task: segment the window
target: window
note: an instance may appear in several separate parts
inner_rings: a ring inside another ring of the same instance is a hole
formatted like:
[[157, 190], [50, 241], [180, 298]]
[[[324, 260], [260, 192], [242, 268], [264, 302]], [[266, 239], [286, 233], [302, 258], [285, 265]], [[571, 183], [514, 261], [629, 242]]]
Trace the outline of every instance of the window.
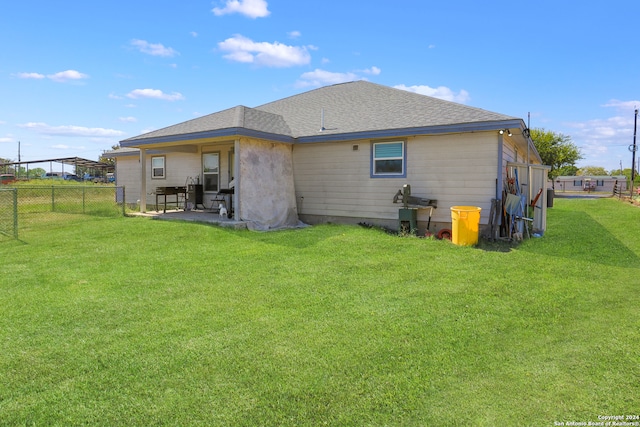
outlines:
[[152, 179], [160, 179], [165, 178], [165, 159], [164, 155], [159, 157], [152, 157], [151, 160], [152, 176], [151, 174]]
[[372, 160], [371, 177], [405, 177], [406, 173], [405, 169], [406, 163], [405, 141], [395, 141], [393, 142], [387, 142], [373, 143], [372, 148]]
[[596, 186], [600, 187], [604, 186], [604, 180], [596, 180]]
[[203, 165], [204, 185], [203, 190], [206, 192], [219, 192], [219, 153], [204, 153], [203, 156]]
[[572, 184], [576, 187], [581, 187], [582, 185], [582, 180], [574, 180], [574, 184]]

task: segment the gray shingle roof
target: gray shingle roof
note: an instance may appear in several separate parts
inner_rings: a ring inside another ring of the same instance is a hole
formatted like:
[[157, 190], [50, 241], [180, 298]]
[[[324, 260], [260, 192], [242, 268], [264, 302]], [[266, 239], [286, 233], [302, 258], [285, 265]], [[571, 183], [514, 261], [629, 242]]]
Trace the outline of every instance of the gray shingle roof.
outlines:
[[184, 135], [195, 134], [217, 130], [243, 128], [262, 132], [278, 134], [290, 136], [291, 132], [283, 117], [267, 112], [249, 108], [244, 106], [237, 106], [232, 108], [164, 128], [125, 140], [129, 141], [141, 139], [148, 139], [178, 135]]
[[[295, 138], [322, 134], [348, 133], [393, 129], [402, 129], [461, 124], [463, 123], [511, 120], [516, 118], [427, 96], [364, 81], [357, 81], [324, 87], [263, 105], [255, 108], [284, 116], [291, 129]], [[320, 133], [322, 112], [324, 108], [324, 131]]]
[[252, 108], [239, 106], [171, 126], [122, 141], [127, 146], [146, 140], [191, 135], [195, 138], [198, 134], [235, 130], [241, 133], [246, 130], [292, 138], [298, 138], [391, 130], [396, 129], [402, 130], [438, 126], [453, 126], [462, 124], [517, 120], [517, 118], [435, 98], [364, 81], [358, 81], [319, 88]]

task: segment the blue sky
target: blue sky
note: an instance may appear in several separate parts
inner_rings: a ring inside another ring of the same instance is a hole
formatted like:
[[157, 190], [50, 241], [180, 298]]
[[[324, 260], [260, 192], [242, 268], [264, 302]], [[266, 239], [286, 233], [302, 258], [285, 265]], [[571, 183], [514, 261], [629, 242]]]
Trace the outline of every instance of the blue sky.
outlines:
[[389, 86], [397, 87], [525, 119], [530, 112], [532, 128], [543, 128], [569, 135], [586, 157], [577, 164], [601, 166], [608, 170], [632, 167], [629, 147], [633, 142], [634, 108], [640, 107], [640, 2], [614, 0], [580, 3], [539, 0], [535, 2], [462, 0], [455, 2], [420, 0], [389, 1], [191, 0], [80, 1], [7, 0], [0, 14], [0, 157], [17, 160], [19, 140], [22, 161], [76, 156], [95, 160], [120, 140], [238, 105], [255, 106], [329, 84], [362, 79]]

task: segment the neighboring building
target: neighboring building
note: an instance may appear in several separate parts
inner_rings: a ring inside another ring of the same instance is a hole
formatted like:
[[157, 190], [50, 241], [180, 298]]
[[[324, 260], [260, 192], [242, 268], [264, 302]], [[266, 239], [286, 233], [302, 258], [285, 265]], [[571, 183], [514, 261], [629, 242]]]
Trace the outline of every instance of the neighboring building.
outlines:
[[559, 176], [555, 179], [554, 186], [555, 193], [560, 193], [568, 191], [587, 191], [606, 192], [613, 193], [615, 187], [617, 186], [617, 190], [621, 192], [628, 191], [627, 180], [626, 176], [622, 175], [617, 176]]
[[[450, 206], [469, 205], [482, 207], [481, 225], [488, 222], [492, 199], [502, 199], [505, 178], [518, 174], [520, 187], [528, 202], [546, 185], [548, 168], [543, 166], [522, 119], [363, 81], [358, 81], [319, 88], [253, 108], [239, 106], [121, 141], [122, 149], [106, 154], [116, 160], [117, 184], [126, 186], [127, 204], [139, 201], [142, 212], [155, 203], [154, 194], [160, 186], [183, 186], [196, 182], [204, 185], [204, 206], [210, 208], [216, 194], [234, 181], [233, 207], [235, 220], [247, 221], [251, 228], [268, 229], [294, 225], [300, 220], [309, 223], [337, 222], [344, 223], [365, 223], [397, 228], [399, 205], [393, 203], [393, 195], [406, 184], [411, 185], [412, 196], [438, 200], [431, 222], [431, 232], [451, 227]], [[537, 202], [535, 229], [546, 229], [546, 191]], [[423, 233], [428, 221], [429, 209], [420, 209], [417, 222]]]

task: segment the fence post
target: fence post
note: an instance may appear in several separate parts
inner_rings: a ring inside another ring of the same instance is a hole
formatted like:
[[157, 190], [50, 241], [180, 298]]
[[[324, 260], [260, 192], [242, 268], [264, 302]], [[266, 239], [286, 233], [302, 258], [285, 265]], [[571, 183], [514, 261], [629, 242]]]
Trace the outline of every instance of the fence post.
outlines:
[[83, 184], [82, 191], [82, 211], [84, 215], [85, 213], [85, 194], [86, 188]]
[[14, 187], [13, 196], [13, 213], [14, 233], [14, 238], [18, 240], [18, 189]]
[[51, 211], [54, 212], [55, 212], [55, 186], [52, 185], [51, 189], [52, 191], [51, 195], [52, 201], [52, 206]]
[[123, 218], [126, 214], [126, 205], [125, 200], [126, 202], [125, 191], [125, 186], [122, 186], [122, 212]]

